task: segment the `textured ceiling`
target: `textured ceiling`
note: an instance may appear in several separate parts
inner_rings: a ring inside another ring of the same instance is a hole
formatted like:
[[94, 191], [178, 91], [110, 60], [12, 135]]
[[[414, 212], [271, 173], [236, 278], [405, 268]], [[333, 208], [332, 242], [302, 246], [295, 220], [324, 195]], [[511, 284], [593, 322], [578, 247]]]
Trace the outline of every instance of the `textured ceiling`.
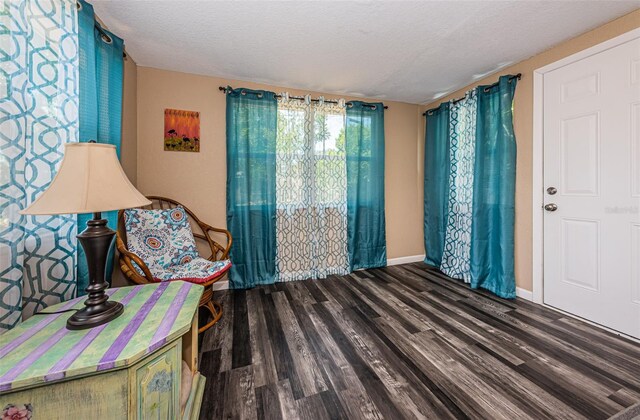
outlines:
[[638, 8], [637, 1], [377, 1], [300, 1], [296, 2], [270, 1], [259, 2], [176, 0], [93, 0], [95, 12], [113, 32], [125, 39], [126, 48], [138, 65], [331, 93], [425, 104], [494, 71], [526, 58]]

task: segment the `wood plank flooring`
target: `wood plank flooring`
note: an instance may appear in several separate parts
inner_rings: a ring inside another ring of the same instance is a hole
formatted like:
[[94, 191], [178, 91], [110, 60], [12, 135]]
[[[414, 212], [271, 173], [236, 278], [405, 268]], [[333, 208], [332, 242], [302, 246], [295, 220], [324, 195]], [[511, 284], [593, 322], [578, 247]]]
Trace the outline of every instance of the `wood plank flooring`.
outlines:
[[281, 283], [245, 291], [217, 292], [225, 311], [221, 321], [201, 337], [200, 370], [207, 380], [200, 419], [365, 419], [466, 418], [509, 419], [579, 418], [604, 419], [640, 402], [640, 345], [525, 300], [506, 301], [448, 278], [420, 263], [363, 271], [322, 280]]

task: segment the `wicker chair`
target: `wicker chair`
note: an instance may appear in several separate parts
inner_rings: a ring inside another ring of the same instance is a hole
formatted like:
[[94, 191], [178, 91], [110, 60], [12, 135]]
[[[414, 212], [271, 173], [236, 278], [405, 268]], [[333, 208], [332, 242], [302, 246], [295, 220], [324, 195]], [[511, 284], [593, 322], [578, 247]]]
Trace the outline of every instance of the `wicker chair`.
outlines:
[[[225, 229], [215, 228], [203, 222], [191, 211], [187, 207], [172, 199], [156, 196], [147, 196], [152, 203], [148, 206], [142, 207], [146, 209], [169, 209], [181, 205], [188, 215], [189, 219], [197, 245], [210, 248], [211, 255], [207, 259], [211, 261], [219, 261], [227, 259], [232, 242], [231, 233]], [[127, 238], [124, 223], [124, 210], [120, 210], [118, 214], [118, 226], [116, 240], [116, 246], [119, 252], [120, 269], [127, 278], [138, 284], [157, 283], [145, 262], [137, 255], [129, 251], [127, 247]], [[222, 306], [217, 302], [213, 301], [213, 284], [222, 279], [226, 275], [226, 271], [219, 276], [201, 284], [205, 289], [199, 304], [201, 308], [206, 307], [210, 312], [213, 318], [210, 322], [200, 328], [198, 332], [203, 332], [215, 324], [222, 317]], [[212, 235], [223, 237], [226, 241], [226, 247], [213, 239]], [[133, 262], [138, 265], [144, 274], [143, 276], [134, 267]]]

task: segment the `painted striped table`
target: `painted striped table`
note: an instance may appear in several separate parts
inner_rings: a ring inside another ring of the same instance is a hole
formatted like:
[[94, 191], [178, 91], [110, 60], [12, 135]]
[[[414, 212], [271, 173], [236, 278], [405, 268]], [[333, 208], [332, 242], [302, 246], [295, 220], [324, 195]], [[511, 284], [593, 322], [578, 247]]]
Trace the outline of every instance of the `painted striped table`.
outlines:
[[[63, 383], [70, 399], [77, 390], [68, 384], [84, 382], [79, 389], [86, 392], [93, 383], [74, 379], [104, 377], [100, 392], [108, 394], [110, 390], [104, 390], [108, 378], [116, 377], [117, 396], [109, 398], [125, 397], [127, 401], [95, 401], [99, 404], [115, 404], [105, 408], [105, 418], [113, 418], [113, 408], [124, 408], [129, 418], [144, 418], [144, 410], [132, 417], [131, 401], [140, 401], [149, 392], [153, 393], [156, 408], [176, 413], [176, 401], [167, 401], [159, 390], [168, 392], [170, 398], [179, 397], [181, 360], [185, 359], [194, 373], [197, 368], [197, 308], [203, 290], [201, 286], [183, 282], [166, 282], [108, 290], [111, 299], [123, 303], [125, 309], [122, 315], [109, 323], [87, 330], [72, 331], [66, 328], [66, 320], [72, 312], [36, 315], [12, 330], [0, 336], [0, 409], [11, 403], [19, 407], [28, 405], [37, 415], [38, 407], [34, 399], [43, 385], [53, 389], [55, 384]], [[82, 308], [83, 297], [47, 308], [44, 312], [55, 312]], [[139, 385], [148, 382], [146, 388]], [[156, 355], [164, 356], [157, 360]]]

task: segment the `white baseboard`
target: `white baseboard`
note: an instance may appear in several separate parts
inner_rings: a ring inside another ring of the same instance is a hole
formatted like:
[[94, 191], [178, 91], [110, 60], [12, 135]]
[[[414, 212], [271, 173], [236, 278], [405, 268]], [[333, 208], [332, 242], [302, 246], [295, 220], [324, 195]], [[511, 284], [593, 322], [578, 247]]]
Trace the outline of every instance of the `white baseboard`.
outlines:
[[228, 290], [229, 288], [229, 280], [227, 279], [225, 279], [222, 281], [214, 283], [212, 289], [214, 290], [212, 291], [224, 290]]
[[[418, 255], [402, 257], [389, 259], [387, 261], [387, 266], [390, 266], [424, 261], [425, 256], [423, 253], [422, 255]], [[213, 284], [213, 291], [224, 290], [229, 290], [229, 283], [228, 278], [224, 280]]]
[[517, 287], [516, 288], [516, 295], [521, 298], [533, 302], [533, 294], [531, 291]]
[[420, 262], [424, 261], [425, 257], [424, 253], [423, 255], [418, 255], [402, 257], [389, 259], [387, 261], [387, 266], [390, 266], [411, 263], [416, 262]]

